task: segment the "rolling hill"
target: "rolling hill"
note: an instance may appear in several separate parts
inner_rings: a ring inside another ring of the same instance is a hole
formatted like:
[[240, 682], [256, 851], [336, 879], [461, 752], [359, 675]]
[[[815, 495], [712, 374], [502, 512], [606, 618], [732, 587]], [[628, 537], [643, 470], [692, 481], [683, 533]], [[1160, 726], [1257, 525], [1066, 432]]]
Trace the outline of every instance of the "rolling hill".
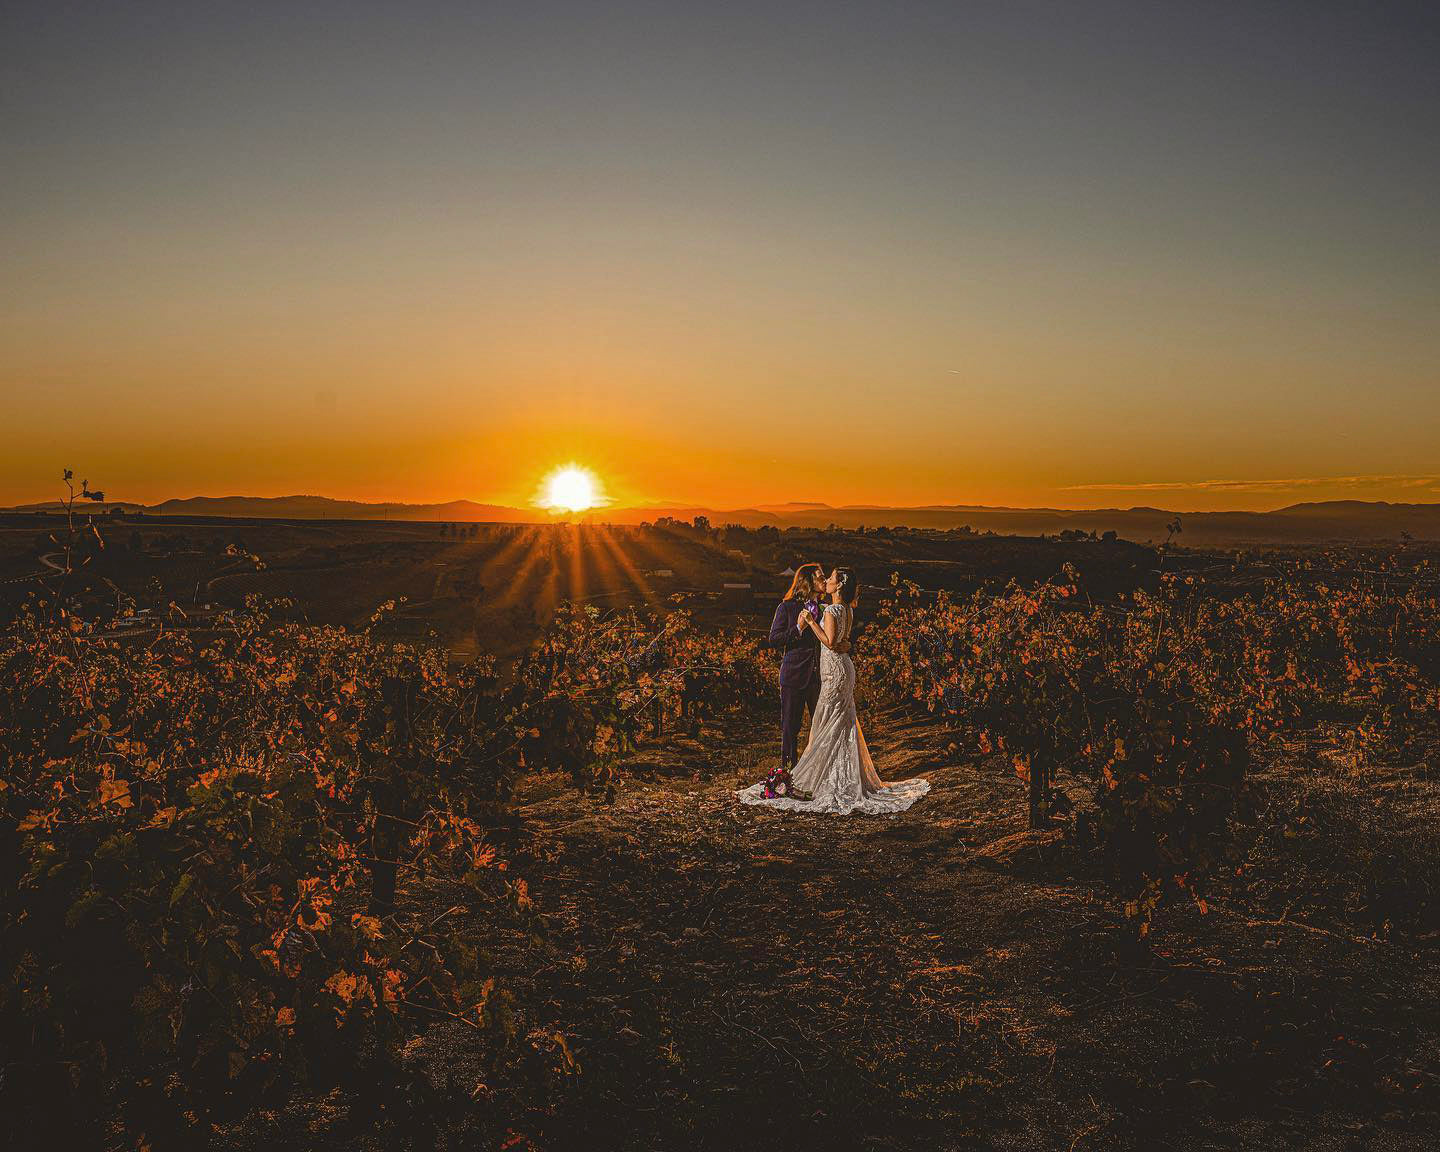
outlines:
[[[609, 507], [584, 514], [580, 519], [594, 523], [637, 524], [666, 517], [687, 521], [705, 515], [714, 525], [737, 524], [750, 528], [901, 527], [945, 530], [968, 526], [977, 532], [1037, 536], [1072, 530], [1101, 533], [1111, 531], [1132, 541], [1162, 540], [1175, 512], [1151, 507], [1097, 509], [1015, 508], [958, 504], [902, 507], [793, 502], [735, 509], [717, 509], [696, 505]], [[1182, 514], [1182, 544], [1221, 547], [1400, 540], [1404, 533], [1417, 540], [1440, 541], [1440, 504], [1407, 504], [1351, 500], [1298, 504], [1266, 512], [1225, 511]], [[436, 522], [545, 523], [557, 519], [541, 511], [461, 500], [429, 504], [384, 503], [338, 500], [313, 494], [278, 497], [195, 497], [169, 500], [150, 506], [121, 502], [83, 505], [85, 512], [142, 512], [149, 516], [294, 520], [376, 520]], [[14, 512], [51, 512], [63, 510], [52, 502], [15, 507]]]

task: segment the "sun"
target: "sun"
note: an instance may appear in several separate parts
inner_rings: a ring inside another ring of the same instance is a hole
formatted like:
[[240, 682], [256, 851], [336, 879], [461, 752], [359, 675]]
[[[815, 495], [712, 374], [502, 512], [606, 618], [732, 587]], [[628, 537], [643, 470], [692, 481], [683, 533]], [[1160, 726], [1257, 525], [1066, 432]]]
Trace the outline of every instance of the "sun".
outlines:
[[590, 470], [575, 464], [570, 464], [556, 470], [546, 477], [542, 485], [539, 503], [551, 511], [581, 512], [595, 507], [604, 502], [598, 479]]

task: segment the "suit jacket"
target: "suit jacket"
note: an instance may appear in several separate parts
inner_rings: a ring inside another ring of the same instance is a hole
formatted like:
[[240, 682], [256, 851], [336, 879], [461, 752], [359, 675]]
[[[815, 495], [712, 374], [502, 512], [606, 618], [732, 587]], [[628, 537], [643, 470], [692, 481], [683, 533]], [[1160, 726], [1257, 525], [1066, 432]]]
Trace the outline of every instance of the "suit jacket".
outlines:
[[805, 603], [798, 600], [784, 600], [776, 607], [766, 647], [784, 651], [780, 671], [780, 682], [783, 687], [800, 688], [807, 687], [812, 677], [819, 676], [819, 655], [820, 641], [808, 627], [802, 632], [796, 625]]

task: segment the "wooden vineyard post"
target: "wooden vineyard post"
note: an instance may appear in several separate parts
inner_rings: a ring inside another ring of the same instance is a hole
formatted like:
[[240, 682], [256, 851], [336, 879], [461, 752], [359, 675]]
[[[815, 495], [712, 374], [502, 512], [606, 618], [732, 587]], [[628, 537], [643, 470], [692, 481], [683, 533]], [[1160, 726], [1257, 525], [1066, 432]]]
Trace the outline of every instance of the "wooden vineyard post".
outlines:
[[391, 761], [375, 781], [373, 796], [375, 815], [370, 847], [372, 884], [369, 912], [380, 917], [394, 911], [397, 880], [397, 860], [403, 838], [399, 820], [404, 806], [403, 783], [396, 777], [408, 770], [412, 753], [410, 724], [416, 684], [414, 678], [386, 677], [382, 689], [385, 714], [390, 718], [392, 726]]
[[1034, 828], [1042, 828], [1048, 824], [1048, 810], [1049, 772], [1048, 761], [1038, 753], [1031, 757], [1029, 765], [1029, 827]]

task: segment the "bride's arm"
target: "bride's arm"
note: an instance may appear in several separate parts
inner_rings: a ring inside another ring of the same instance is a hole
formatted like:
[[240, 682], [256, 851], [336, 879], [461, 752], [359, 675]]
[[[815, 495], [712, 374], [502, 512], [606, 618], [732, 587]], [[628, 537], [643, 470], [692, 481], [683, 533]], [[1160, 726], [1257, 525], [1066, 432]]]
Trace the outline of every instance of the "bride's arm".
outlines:
[[819, 625], [812, 619], [807, 620], [808, 625], [826, 647], [832, 649], [836, 648], [835, 635], [838, 627], [837, 622], [837, 613], [827, 612], [824, 615], [824, 626]]

